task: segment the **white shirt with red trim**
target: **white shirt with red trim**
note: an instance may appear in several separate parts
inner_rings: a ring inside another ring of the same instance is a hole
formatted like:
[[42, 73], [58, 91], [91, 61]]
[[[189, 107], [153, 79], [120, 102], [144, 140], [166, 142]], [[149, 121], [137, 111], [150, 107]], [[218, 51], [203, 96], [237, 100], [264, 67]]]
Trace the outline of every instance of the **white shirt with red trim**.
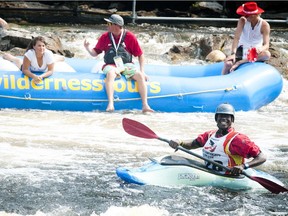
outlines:
[[[228, 166], [229, 158], [224, 149], [224, 143], [229, 133], [224, 136], [220, 137], [216, 137], [216, 132], [211, 135], [211, 136], [207, 141], [203, 147], [202, 151], [203, 157], [221, 164], [224, 166]], [[222, 168], [217, 167], [214, 165], [208, 162], [205, 162], [207, 168], [215, 170], [221, 172], [225, 173], [225, 170], [222, 170]]]

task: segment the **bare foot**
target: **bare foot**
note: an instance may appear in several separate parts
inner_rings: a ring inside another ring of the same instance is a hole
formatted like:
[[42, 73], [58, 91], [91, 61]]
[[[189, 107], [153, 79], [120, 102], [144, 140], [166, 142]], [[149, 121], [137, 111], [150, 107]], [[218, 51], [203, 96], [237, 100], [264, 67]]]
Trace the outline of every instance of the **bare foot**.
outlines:
[[114, 109], [114, 105], [109, 103], [106, 109], [106, 112], [114, 112], [115, 108]]
[[242, 60], [237, 62], [231, 67], [230, 72], [232, 72], [238, 68], [241, 64], [248, 62], [248, 60], [244, 59]]
[[237, 69], [237, 68], [240, 64], [237, 63], [235, 64], [231, 67], [230, 72], [232, 72]]
[[149, 107], [151, 106], [146, 105], [148, 106], [143, 106], [142, 111], [144, 113], [146, 113], [151, 112], [151, 113], [155, 111]]
[[60, 62], [65, 61], [65, 57], [61, 55], [55, 54], [54, 55], [55, 62]]

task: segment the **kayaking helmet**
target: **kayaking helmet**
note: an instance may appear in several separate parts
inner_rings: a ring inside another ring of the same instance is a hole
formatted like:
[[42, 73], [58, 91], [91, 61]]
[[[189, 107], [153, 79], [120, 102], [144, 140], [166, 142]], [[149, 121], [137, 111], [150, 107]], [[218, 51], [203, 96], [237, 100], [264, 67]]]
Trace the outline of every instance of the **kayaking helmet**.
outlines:
[[224, 104], [220, 104], [216, 109], [215, 114], [215, 121], [217, 121], [217, 115], [220, 114], [228, 114], [232, 116], [232, 122], [234, 122], [235, 109], [234, 108], [231, 104], [226, 103], [222, 103]]

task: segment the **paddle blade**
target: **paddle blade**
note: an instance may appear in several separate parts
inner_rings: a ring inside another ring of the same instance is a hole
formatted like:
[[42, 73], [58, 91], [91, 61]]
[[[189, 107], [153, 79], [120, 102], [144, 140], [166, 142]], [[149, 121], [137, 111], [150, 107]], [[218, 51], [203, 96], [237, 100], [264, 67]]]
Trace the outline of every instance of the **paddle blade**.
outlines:
[[265, 188], [271, 192], [274, 193], [278, 194], [282, 192], [288, 192], [288, 189], [274, 182], [264, 178], [253, 176], [247, 176], [251, 179], [257, 182], [263, 186]]
[[159, 137], [149, 128], [145, 125], [139, 122], [135, 121], [131, 119], [125, 118], [123, 118], [122, 123], [124, 130], [129, 134], [138, 137], [149, 139], [158, 139]]

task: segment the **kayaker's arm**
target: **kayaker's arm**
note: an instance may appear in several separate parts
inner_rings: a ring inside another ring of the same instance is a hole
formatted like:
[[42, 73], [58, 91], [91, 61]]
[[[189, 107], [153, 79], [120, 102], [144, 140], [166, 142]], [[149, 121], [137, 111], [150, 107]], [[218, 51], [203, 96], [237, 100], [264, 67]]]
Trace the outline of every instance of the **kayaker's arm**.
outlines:
[[169, 144], [172, 148], [176, 149], [179, 145], [187, 149], [195, 149], [203, 146], [196, 140], [198, 139], [193, 139], [195, 140], [184, 140], [186, 141], [180, 140], [170, 140]]
[[235, 175], [238, 175], [239, 174], [244, 170], [249, 168], [258, 166], [262, 164], [266, 161], [266, 155], [264, 153], [260, 152], [254, 159], [249, 162], [236, 166], [235, 166], [231, 169], [231, 173]]
[[[266, 156], [264, 153], [260, 152], [257, 156], [258, 157], [256, 157], [251, 161], [247, 163], [246, 162], [246, 166], [251, 167], [255, 167], [260, 165], [264, 163], [265, 162], [267, 157]], [[243, 167], [244, 169], [244, 164]]]

